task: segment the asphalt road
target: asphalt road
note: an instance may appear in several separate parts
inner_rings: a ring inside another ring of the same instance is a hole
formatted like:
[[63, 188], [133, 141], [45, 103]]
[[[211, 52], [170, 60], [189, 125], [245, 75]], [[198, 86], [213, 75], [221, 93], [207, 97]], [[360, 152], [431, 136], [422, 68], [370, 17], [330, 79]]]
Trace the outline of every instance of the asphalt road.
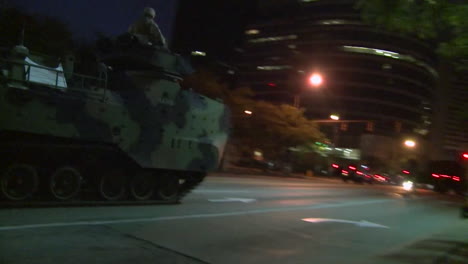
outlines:
[[460, 201], [452, 197], [442, 197], [427, 191], [419, 191], [415, 194], [406, 194], [400, 187], [347, 184], [338, 181], [315, 179], [309, 180], [267, 177], [211, 176], [179, 205], [159, 205], [92, 207], [7, 209], [0, 209], [0, 263], [163, 263], [266, 263], [270, 264], [279, 263], [468, 263], [468, 220], [459, 219]]

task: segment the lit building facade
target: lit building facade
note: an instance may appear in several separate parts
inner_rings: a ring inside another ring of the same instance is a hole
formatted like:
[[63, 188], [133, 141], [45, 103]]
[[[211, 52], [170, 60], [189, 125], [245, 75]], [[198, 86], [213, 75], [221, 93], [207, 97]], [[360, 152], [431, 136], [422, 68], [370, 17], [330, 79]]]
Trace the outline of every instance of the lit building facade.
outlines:
[[468, 151], [468, 82], [467, 71], [450, 76], [437, 91], [437, 101], [435, 105], [435, 116], [432, 138], [433, 142], [439, 142], [439, 144], [434, 144], [432, 152], [433, 154], [433, 159], [452, 160], [458, 160], [461, 154]]
[[[339, 137], [336, 143], [341, 147], [357, 148], [360, 143], [356, 139], [364, 133], [370, 133], [398, 138], [409, 136], [418, 137], [422, 140], [427, 137], [432, 121], [432, 108], [438, 75], [434, 67], [436, 61], [432, 47], [418, 40], [381, 31], [363, 24], [358, 13], [353, 7], [354, 1], [333, 0], [327, 1], [284, 1], [260, 1], [261, 18], [246, 28], [244, 44], [238, 62], [240, 71], [239, 86], [250, 86], [261, 99], [282, 103], [293, 103], [294, 97], [300, 96], [300, 106], [306, 109], [306, 114], [313, 119], [328, 119], [331, 113], [339, 114], [341, 120], [352, 120], [353, 122], [340, 124]], [[322, 85], [314, 87], [309, 84], [308, 79], [311, 73], [320, 73], [324, 80]], [[334, 129], [329, 129], [328, 133], [332, 138]]]

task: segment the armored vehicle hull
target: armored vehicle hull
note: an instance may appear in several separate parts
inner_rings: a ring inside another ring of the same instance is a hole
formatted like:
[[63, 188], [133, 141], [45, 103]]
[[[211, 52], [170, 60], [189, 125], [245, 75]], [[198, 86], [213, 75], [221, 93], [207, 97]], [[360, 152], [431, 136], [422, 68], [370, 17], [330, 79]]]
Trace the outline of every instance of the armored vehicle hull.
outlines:
[[147, 58], [159, 60], [157, 67], [151, 67], [151, 63], [142, 67], [133, 60], [125, 59], [121, 52], [105, 54], [103, 62], [114, 63], [112, 71], [111, 66], [103, 64], [105, 69], [98, 78], [79, 75], [66, 76], [60, 66], [56, 68], [45, 67], [35, 63], [22, 52], [16, 52], [3, 62], [0, 89], [0, 191], [3, 201], [49, 201], [104, 200], [111, 201], [134, 200], [138, 201], [147, 200], [178, 201], [201, 181], [207, 172], [218, 168], [227, 139], [228, 125], [228, 110], [222, 103], [187, 90], [182, 90], [179, 84], [181, 76], [167, 65], [167, 61], [176, 66], [177, 58], [170, 53], [149, 49], [156, 55]]

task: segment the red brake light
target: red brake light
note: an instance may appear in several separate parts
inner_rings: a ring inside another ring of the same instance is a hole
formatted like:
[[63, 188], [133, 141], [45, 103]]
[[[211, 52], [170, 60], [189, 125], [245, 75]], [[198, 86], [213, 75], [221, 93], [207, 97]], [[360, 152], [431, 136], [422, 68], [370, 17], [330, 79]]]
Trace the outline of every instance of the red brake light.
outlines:
[[356, 167], [352, 166], [347, 167], [351, 170], [356, 170]]
[[339, 165], [335, 164], [332, 164], [332, 167], [335, 168], [339, 168]]
[[432, 173], [432, 177], [439, 178], [439, 175], [434, 173]]
[[355, 172], [359, 175], [360, 175], [364, 174], [360, 171]]
[[272, 82], [271, 82], [267, 84], [268, 86], [272, 87], [276, 87], [276, 84]]
[[401, 171], [405, 174], [409, 174], [411, 173], [407, 170], [406, 170]]
[[468, 159], [468, 153], [463, 153], [462, 156], [464, 159]]
[[455, 181], [460, 181], [460, 177], [456, 176], [454, 176], [451, 178]]

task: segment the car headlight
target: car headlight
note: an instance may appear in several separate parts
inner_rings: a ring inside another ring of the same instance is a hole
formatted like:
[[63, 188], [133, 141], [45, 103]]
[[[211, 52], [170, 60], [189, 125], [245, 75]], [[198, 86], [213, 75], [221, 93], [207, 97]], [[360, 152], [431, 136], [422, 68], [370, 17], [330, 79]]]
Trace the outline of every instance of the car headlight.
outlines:
[[413, 182], [411, 181], [404, 181], [402, 185], [404, 190], [408, 190], [406, 191], [412, 190], [413, 186]]

